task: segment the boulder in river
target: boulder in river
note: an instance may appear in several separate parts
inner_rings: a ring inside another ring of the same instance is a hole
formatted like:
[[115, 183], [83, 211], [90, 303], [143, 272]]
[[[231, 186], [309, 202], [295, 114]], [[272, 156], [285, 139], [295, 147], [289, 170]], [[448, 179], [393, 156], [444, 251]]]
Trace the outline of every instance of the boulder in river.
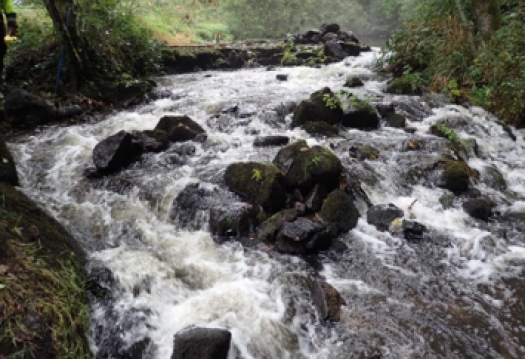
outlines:
[[255, 147], [259, 147], [280, 146], [287, 145], [289, 142], [289, 137], [280, 135], [275, 135], [271, 136], [257, 137], [254, 141], [253, 146]]
[[377, 129], [379, 126], [380, 120], [378, 115], [376, 111], [373, 106], [366, 102], [361, 100], [356, 99], [352, 100], [352, 104], [344, 111], [342, 118], [341, 124], [346, 127], [360, 129]]
[[443, 171], [441, 176], [438, 181], [437, 185], [442, 188], [448, 189], [455, 193], [459, 193], [464, 192], [468, 190], [470, 185], [470, 169], [466, 162], [461, 160], [443, 159], [441, 162], [443, 166]]
[[285, 190], [285, 177], [282, 171], [274, 165], [251, 162], [245, 163], [235, 163], [228, 166], [224, 176], [226, 184], [231, 191], [246, 199], [262, 206], [266, 212], [270, 214], [275, 213], [284, 207], [286, 199]]
[[318, 216], [323, 223], [328, 226], [333, 233], [337, 235], [347, 232], [356, 226], [360, 215], [351, 197], [344, 191], [340, 189], [333, 190], [324, 201]]
[[228, 330], [222, 329], [193, 327], [177, 333], [174, 338], [174, 350], [171, 359], [227, 359], [231, 343], [231, 334]]
[[474, 218], [479, 219], [486, 221], [493, 215], [493, 208], [495, 207], [495, 203], [491, 200], [487, 198], [476, 198], [472, 199], [469, 199], [463, 203], [463, 208], [465, 212]]
[[304, 217], [300, 217], [292, 222], [285, 222], [277, 235], [276, 242], [276, 248], [279, 252], [293, 254], [301, 254], [309, 252], [316, 252], [320, 250], [328, 249], [334, 237], [334, 236], [324, 224], [320, 222]]
[[330, 284], [324, 281], [314, 280], [310, 282], [312, 300], [320, 318], [323, 321], [339, 322], [341, 315], [341, 306], [346, 306], [346, 301], [336, 289]]
[[289, 188], [300, 189], [306, 193], [310, 191], [316, 183], [323, 184], [329, 191], [337, 187], [340, 177], [342, 169], [342, 164], [338, 157], [332, 152], [321, 146], [308, 147], [305, 141], [300, 141], [281, 149], [273, 160], [274, 164], [285, 173], [286, 178], [286, 182]]
[[93, 161], [99, 173], [107, 174], [118, 170], [134, 161], [141, 153], [142, 146], [135, 143], [131, 134], [125, 131], [120, 131], [113, 135], [112, 135], [98, 143], [93, 150]]
[[311, 94], [309, 100], [302, 101], [295, 109], [292, 121], [292, 127], [297, 127], [309, 122], [315, 122], [322, 121], [332, 125], [340, 122], [342, 118], [343, 114], [338, 97], [332, 92], [330, 88], [326, 87]]
[[393, 220], [404, 217], [404, 213], [402, 209], [399, 208], [392, 204], [382, 204], [380, 205], [376, 205], [369, 209], [367, 213], [367, 222], [375, 226], [379, 230], [384, 231], [388, 230]]
[[198, 124], [193, 120], [187, 116], [165, 116], [161, 118], [155, 128], [155, 131], [160, 130], [165, 131], [168, 135], [169, 140], [172, 142], [183, 142], [200, 138], [206, 134], [205, 130]]

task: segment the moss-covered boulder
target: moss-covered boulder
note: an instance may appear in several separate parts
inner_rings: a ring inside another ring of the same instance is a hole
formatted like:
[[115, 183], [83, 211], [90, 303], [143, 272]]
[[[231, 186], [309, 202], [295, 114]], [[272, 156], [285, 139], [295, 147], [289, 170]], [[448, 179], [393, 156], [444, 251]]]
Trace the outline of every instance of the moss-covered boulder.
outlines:
[[308, 122], [303, 124], [302, 127], [306, 132], [312, 135], [317, 135], [329, 137], [336, 137], [339, 133], [338, 129], [334, 126], [324, 121], [317, 121], [315, 122]]
[[422, 91], [421, 87], [417, 83], [415, 76], [411, 75], [405, 75], [401, 77], [393, 80], [387, 85], [386, 93], [402, 95], [421, 95]]
[[358, 77], [354, 76], [350, 76], [348, 77], [347, 77], [344, 87], [353, 88], [362, 87], [364, 86], [364, 82]]
[[345, 110], [341, 120], [341, 124], [346, 127], [360, 129], [377, 129], [380, 123], [380, 119], [377, 112], [373, 106], [366, 101], [358, 100], [352, 100], [351, 105]]
[[311, 94], [309, 100], [302, 101], [297, 107], [294, 112], [292, 122], [292, 127], [297, 127], [309, 122], [323, 121], [329, 124], [336, 124], [340, 122], [343, 114], [338, 97], [327, 87]]
[[466, 162], [459, 160], [445, 159], [441, 161], [443, 168], [442, 174], [437, 183], [439, 187], [444, 188], [450, 190], [455, 193], [459, 193], [467, 191], [469, 189], [470, 181], [470, 169]]
[[205, 139], [206, 133], [204, 129], [192, 119], [187, 116], [164, 116], [159, 121], [154, 130], [158, 131], [158, 129], [167, 133], [170, 141], [175, 142], [183, 142], [196, 139]]
[[275, 213], [284, 208], [286, 200], [285, 188], [286, 186], [285, 176], [281, 170], [275, 166], [270, 164], [264, 164], [253, 162], [235, 163], [228, 166], [225, 173], [225, 180], [226, 184], [230, 190], [244, 198], [262, 206], [266, 212], [270, 214]]
[[475, 198], [473, 199], [469, 199], [463, 203], [462, 207], [467, 214], [474, 218], [479, 219], [486, 221], [493, 215], [493, 208], [497, 205], [493, 201], [487, 198]]
[[329, 227], [332, 232], [336, 235], [347, 232], [356, 226], [359, 218], [359, 213], [351, 197], [342, 190], [336, 189], [330, 193], [323, 203], [322, 207], [318, 215], [322, 222]]
[[310, 149], [304, 141], [300, 141], [284, 148], [280, 150], [274, 160], [274, 164], [285, 173], [287, 186], [291, 188], [297, 188], [308, 192], [316, 183], [323, 184], [327, 189], [331, 190], [337, 187], [342, 169], [342, 164], [338, 157], [332, 152], [321, 146], [314, 146]]
[[61, 225], [46, 214], [21, 193], [6, 183], [0, 183], [0, 195], [2, 202], [0, 209], [0, 324], [1, 328], [0, 343], [0, 358], [31, 358], [35, 357], [46, 359], [71, 357], [73, 352], [75, 358], [92, 358], [87, 341], [89, 304], [87, 295], [86, 274], [82, 269], [86, 259], [72, 237]]
[[15, 186], [19, 185], [19, 181], [15, 165], [11, 154], [8, 149], [4, 139], [0, 134], [0, 182], [5, 182]]

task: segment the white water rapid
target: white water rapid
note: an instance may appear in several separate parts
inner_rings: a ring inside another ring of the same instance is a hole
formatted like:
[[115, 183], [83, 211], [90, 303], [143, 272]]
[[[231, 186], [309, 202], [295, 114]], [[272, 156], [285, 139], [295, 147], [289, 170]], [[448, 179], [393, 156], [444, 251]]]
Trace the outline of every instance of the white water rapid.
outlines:
[[[159, 78], [159, 85], [172, 94], [167, 98], [113, 115], [95, 124], [46, 128], [32, 135], [19, 137], [9, 144], [17, 163], [22, 191], [46, 209], [70, 231], [89, 255], [91, 271], [105, 274], [109, 297], [93, 301], [91, 346], [97, 358], [118, 358], [120, 350], [148, 338], [149, 347], [143, 358], [169, 359], [173, 351], [173, 334], [191, 325], [228, 329], [232, 334], [231, 359], [296, 358], [328, 359], [365, 358], [379, 352], [385, 358], [525, 358], [525, 285], [522, 274], [525, 261], [525, 154], [524, 131], [515, 131], [515, 142], [492, 116], [480, 109], [444, 104], [430, 97], [402, 97], [383, 94], [387, 82], [372, 72], [376, 51], [318, 68], [249, 69], [232, 72], [210, 71]], [[340, 238], [348, 249], [323, 253], [309, 259], [245, 248], [237, 242], [215, 243], [205, 225], [195, 231], [181, 231], [168, 215], [174, 199], [190, 182], [217, 187], [228, 164], [250, 160], [270, 162], [278, 151], [276, 147], [258, 148], [251, 145], [256, 137], [275, 134], [331, 147], [349, 170], [360, 173], [359, 178], [370, 178], [361, 185], [374, 204], [393, 203], [430, 230], [432, 240], [414, 244], [368, 224], [363, 210], [357, 227]], [[348, 75], [356, 75], [365, 80], [365, 87], [352, 91], [375, 102], [394, 102], [398, 111], [407, 115], [409, 125], [415, 132], [386, 127], [370, 132], [347, 130], [342, 138], [317, 139], [298, 128], [290, 130], [290, 116], [280, 117], [280, 106], [306, 99], [311, 93], [327, 86], [334, 91], [341, 89]], [[456, 131], [461, 139], [476, 139], [478, 149], [467, 161], [481, 175], [475, 189], [496, 201], [499, 217], [487, 223], [468, 217], [457, 199], [445, 208], [439, 200], [450, 192], [419, 180], [408, 184], [403, 174], [412, 166], [433, 156], [432, 147], [446, 140], [428, 134], [429, 126], [443, 119], [459, 119], [468, 124]], [[85, 169], [92, 166], [92, 150], [98, 142], [121, 130], [152, 130], [162, 116], [173, 113], [188, 115], [206, 129], [209, 138], [203, 143], [194, 143], [195, 154], [178, 156], [171, 152], [144, 155], [138, 163], [96, 184], [83, 177]], [[339, 323], [319, 323], [304, 281], [315, 271], [338, 290], [346, 300]], [[356, 161], [349, 158], [348, 147], [355, 143], [371, 145], [381, 151], [377, 160]], [[497, 188], [485, 180], [497, 168], [504, 184]], [[238, 104], [239, 118], [220, 113], [222, 109]], [[421, 152], [405, 150], [408, 142], [417, 140], [423, 143]], [[288, 81], [276, 81], [276, 73], [288, 74]]]

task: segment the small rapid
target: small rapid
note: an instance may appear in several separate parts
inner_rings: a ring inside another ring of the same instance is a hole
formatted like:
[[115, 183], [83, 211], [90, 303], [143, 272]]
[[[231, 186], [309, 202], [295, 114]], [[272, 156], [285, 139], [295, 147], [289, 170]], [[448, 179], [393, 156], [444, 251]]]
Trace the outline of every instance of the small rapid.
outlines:
[[[10, 143], [21, 179], [21, 190], [47, 210], [69, 230], [89, 255], [89, 269], [109, 294], [93, 301], [90, 344], [97, 358], [120, 358], [125, 350], [144, 342], [143, 358], [166, 359], [172, 356], [174, 334], [189, 326], [228, 329], [232, 334], [231, 358], [320, 358], [363, 358], [381, 354], [381, 358], [525, 358], [525, 286], [522, 278], [525, 261], [525, 131], [515, 131], [515, 142], [497, 119], [479, 108], [448, 104], [437, 96], [410, 97], [385, 94], [386, 80], [374, 73], [373, 66], [378, 53], [374, 51], [320, 68], [249, 69], [232, 72], [210, 71], [159, 78], [158, 83], [166, 98], [115, 114], [98, 123], [44, 129], [31, 135], [21, 136]], [[409, 217], [429, 228], [429, 239], [416, 244], [367, 224], [365, 208], [360, 208], [361, 215], [357, 227], [340, 238], [345, 250], [331, 250], [307, 258], [248, 248], [235, 241], [217, 244], [207, 228], [207, 213], [201, 213], [194, 230], [181, 230], [170, 214], [175, 197], [189, 184], [197, 183], [209, 189], [220, 187], [225, 168], [232, 163], [246, 161], [272, 162], [278, 147], [259, 148], [252, 145], [255, 137], [277, 134], [333, 149], [349, 172], [355, 174], [373, 204], [393, 203]], [[369, 132], [348, 129], [338, 138], [314, 138], [299, 128], [291, 129], [289, 107], [325, 86], [340, 91], [349, 75], [363, 78], [365, 86], [352, 92], [375, 103], [394, 103], [412, 130], [385, 127]], [[181, 151], [176, 145], [161, 153], [150, 153], [117, 174], [93, 182], [83, 175], [92, 164], [92, 150], [98, 142], [119, 131], [152, 130], [163, 115], [184, 113], [205, 128], [208, 138], [204, 143], [193, 143], [191, 151]], [[497, 217], [486, 222], [471, 218], [447, 190], [435, 186], [416, 171], [424, 165], [439, 159], [435, 149], [446, 147], [447, 140], [429, 134], [429, 127], [442, 120], [453, 121], [460, 140], [475, 140], [476, 147], [468, 157], [468, 165], [480, 174], [474, 190], [495, 200]], [[313, 304], [307, 281], [318, 275], [336, 288], [346, 301], [339, 323], [321, 323]], [[381, 153], [376, 160], [357, 161], [349, 155], [349, 147], [359, 144], [373, 145]], [[277, 81], [276, 73], [288, 75], [288, 81]], [[446, 207], [442, 199], [450, 198]]]

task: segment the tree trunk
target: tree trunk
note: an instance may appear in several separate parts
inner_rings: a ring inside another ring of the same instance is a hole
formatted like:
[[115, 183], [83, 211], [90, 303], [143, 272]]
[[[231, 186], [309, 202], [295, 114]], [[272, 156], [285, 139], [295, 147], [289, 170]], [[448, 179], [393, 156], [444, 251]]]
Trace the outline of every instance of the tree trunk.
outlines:
[[46, 8], [52, 20], [57, 33], [60, 34], [62, 41], [62, 46], [65, 46], [70, 78], [69, 83], [71, 87], [71, 91], [76, 92], [82, 85], [85, 79], [90, 76], [91, 70], [89, 54], [92, 53], [86, 44], [88, 43], [79, 35], [77, 27], [77, 21], [74, 4], [74, 0], [43, 0]]
[[474, 15], [474, 19], [477, 30], [479, 31], [485, 39], [489, 39], [495, 31], [499, 29], [501, 25], [501, 14], [499, 6], [497, 0], [471, 0]]

